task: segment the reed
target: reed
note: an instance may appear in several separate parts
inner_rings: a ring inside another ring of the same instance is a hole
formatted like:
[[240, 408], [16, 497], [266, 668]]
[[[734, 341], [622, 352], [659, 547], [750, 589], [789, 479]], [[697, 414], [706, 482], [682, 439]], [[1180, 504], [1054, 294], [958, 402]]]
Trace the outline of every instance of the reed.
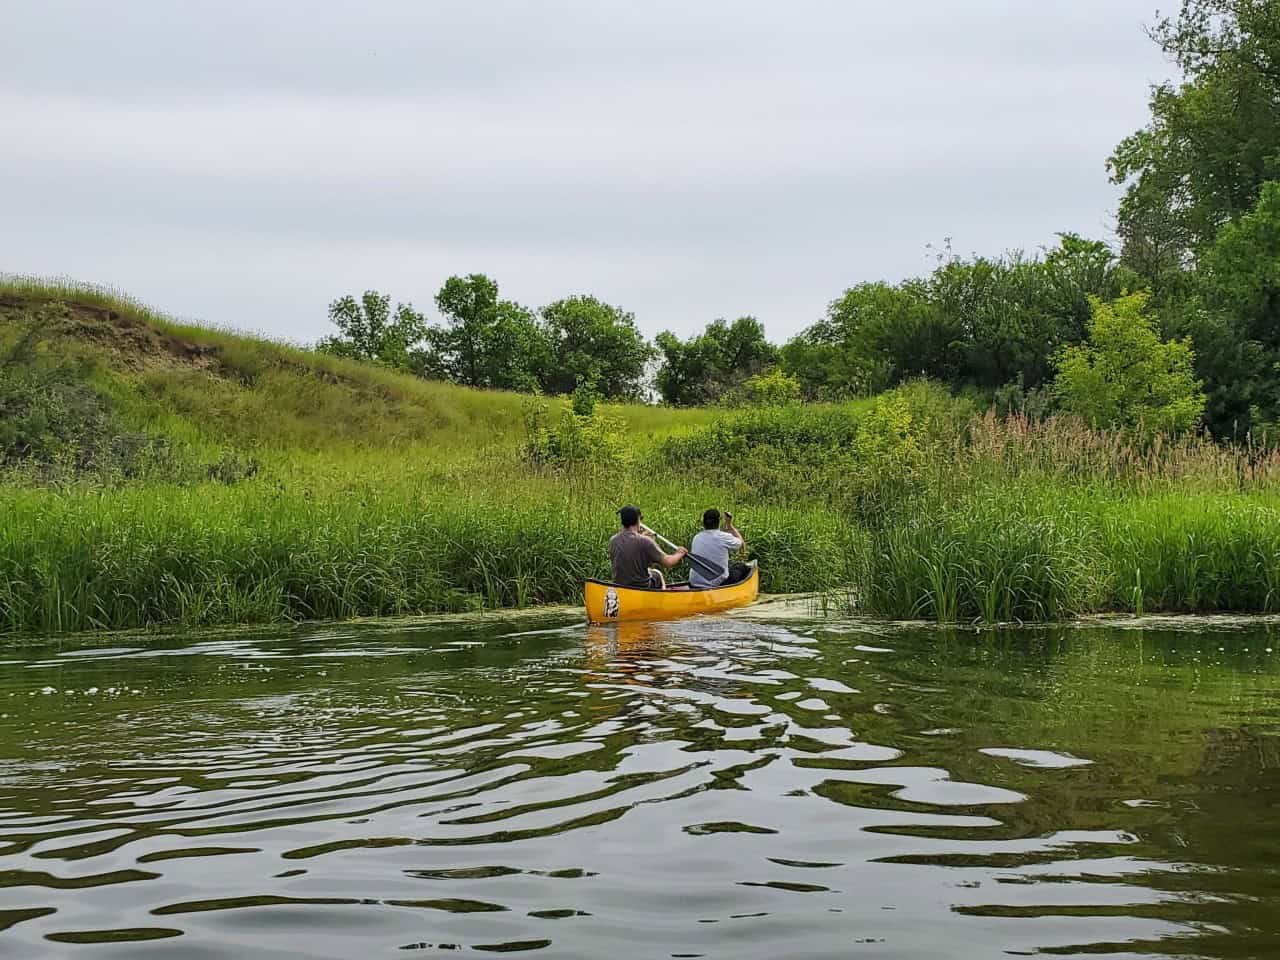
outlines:
[[1086, 522], [1073, 513], [1053, 508], [1038, 492], [989, 491], [952, 505], [933, 516], [914, 514], [875, 532], [861, 559], [856, 597], [862, 609], [889, 616], [933, 619], [940, 622], [975, 621], [1058, 620], [1096, 609], [1101, 595], [1098, 546]]
[[[357, 617], [578, 602], [583, 578], [608, 575], [604, 544], [616, 528], [617, 496], [590, 494], [558, 482], [510, 478], [503, 483], [462, 486], [427, 476], [404, 478], [398, 484], [351, 482], [282, 488], [277, 478], [222, 485], [128, 487], [114, 490], [0, 489], [0, 631], [26, 633]], [[778, 592], [830, 585], [850, 577], [850, 568], [830, 559], [852, 555], [851, 543], [831, 520], [802, 509], [767, 507], [752, 513], [752, 542], [766, 574], [766, 589]], [[675, 537], [691, 536], [704, 503], [671, 488], [630, 489], [626, 497], [646, 504], [646, 515]]]
[[862, 611], [897, 617], [921, 617], [945, 622], [968, 621], [995, 622], [1059, 620], [1095, 612], [1271, 612], [1280, 607], [1280, 504], [1274, 495], [1174, 490], [1140, 494], [1041, 483], [987, 487], [974, 491], [931, 516], [912, 515], [873, 534], [869, 548], [861, 555], [853, 605]]

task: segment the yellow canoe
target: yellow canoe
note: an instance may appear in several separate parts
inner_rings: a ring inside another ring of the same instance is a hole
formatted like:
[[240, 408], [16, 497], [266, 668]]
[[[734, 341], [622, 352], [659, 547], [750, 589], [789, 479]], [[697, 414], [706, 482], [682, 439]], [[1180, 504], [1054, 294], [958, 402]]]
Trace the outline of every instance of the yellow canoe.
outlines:
[[746, 579], [730, 585], [704, 590], [631, 588], [596, 580], [587, 580], [584, 586], [585, 602], [589, 621], [593, 623], [674, 619], [701, 613], [711, 613], [755, 602], [759, 592], [759, 573], [757, 565], [752, 561], [750, 573]]

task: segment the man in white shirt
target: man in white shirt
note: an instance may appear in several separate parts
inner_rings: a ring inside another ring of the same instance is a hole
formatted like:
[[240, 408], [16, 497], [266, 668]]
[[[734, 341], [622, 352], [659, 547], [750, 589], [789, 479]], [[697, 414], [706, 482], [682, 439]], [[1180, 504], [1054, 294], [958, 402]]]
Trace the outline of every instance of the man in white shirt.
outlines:
[[690, 564], [689, 584], [693, 589], [702, 589], [718, 586], [730, 579], [730, 552], [743, 549], [745, 545], [744, 539], [733, 523], [732, 514], [725, 511], [725, 529], [720, 530], [721, 514], [716, 508], [706, 510], [703, 516], [703, 530], [696, 534], [690, 545], [689, 552], [720, 572], [718, 576], [712, 577], [697, 565]]

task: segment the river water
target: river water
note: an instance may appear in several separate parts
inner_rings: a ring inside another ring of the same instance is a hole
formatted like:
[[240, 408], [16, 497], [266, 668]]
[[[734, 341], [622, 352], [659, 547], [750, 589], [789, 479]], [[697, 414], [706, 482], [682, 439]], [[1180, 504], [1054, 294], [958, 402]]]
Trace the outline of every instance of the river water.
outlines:
[[800, 619], [704, 618], [658, 626], [587, 628], [574, 614], [425, 623], [321, 627], [8, 648], [0, 656], [0, 957], [352, 958], [506, 952], [552, 957], [903, 958], [1080, 954], [1232, 958], [1280, 956], [1280, 627], [1255, 620], [975, 632]]

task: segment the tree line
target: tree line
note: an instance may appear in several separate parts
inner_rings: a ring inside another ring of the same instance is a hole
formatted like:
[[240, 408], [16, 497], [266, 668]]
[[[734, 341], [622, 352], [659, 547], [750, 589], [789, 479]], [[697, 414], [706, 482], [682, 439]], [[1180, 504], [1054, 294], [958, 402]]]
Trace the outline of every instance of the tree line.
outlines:
[[535, 311], [499, 296], [498, 284], [483, 274], [448, 278], [434, 299], [444, 321], [433, 325], [409, 303], [399, 303], [392, 311], [390, 295], [367, 290], [360, 299], [347, 295], [329, 304], [329, 319], [340, 332], [319, 342], [320, 351], [356, 359], [377, 362], [428, 378], [443, 379], [478, 388], [567, 393], [586, 382], [602, 395], [619, 400], [639, 399], [646, 369], [654, 350], [640, 332], [631, 313], [587, 295], [569, 296]]
[[373, 292], [334, 301], [329, 314], [341, 332], [320, 348], [474, 386], [567, 393], [584, 383], [608, 399], [644, 399], [650, 388], [667, 405], [729, 403], [751, 394], [824, 401], [873, 394], [922, 376], [1006, 408], [1037, 412], [1062, 406], [1089, 414], [1099, 425], [1122, 421], [1145, 403], [1153, 419], [1186, 425], [1198, 422], [1224, 440], [1272, 429], [1280, 422], [1280, 0], [1185, 0], [1176, 14], [1159, 19], [1149, 35], [1181, 70], [1182, 79], [1152, 88], [1149, 123], [1122, 141], [1106, 163], [1110, 176], [1124, 191], [1116, 222], [1117, 246], [1064, 232], [1053, 247], [1036, 254], [961, 258], [945, 247], [929, 274], [896, 283], [860, 282], [832, 301], [824, 316], [782, 345], [772, 344], [754, 316], [715, 320], [687, 339], [665, 331], [648, 343], [629, 312], [586, 295], [568, 297], [534, 311], [499, 297], [497, 283], [481, 274], [450, 278], [434, 299], [443, 321], [433, 325], [406, 303], [390, 309], [390, 298]]

